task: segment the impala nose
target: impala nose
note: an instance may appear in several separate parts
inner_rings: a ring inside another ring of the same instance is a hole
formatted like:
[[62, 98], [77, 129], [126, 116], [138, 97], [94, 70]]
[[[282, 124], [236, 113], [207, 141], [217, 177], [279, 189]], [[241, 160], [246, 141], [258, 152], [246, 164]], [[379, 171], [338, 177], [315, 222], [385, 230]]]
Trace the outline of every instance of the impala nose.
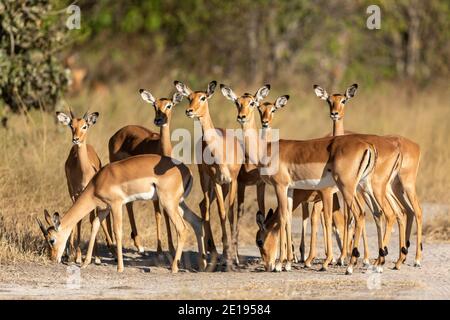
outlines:
[[242, 124], [243, 122], [244, 124], [247, 120], [246, 115], [238, 115], [237, 117], [237, 121]]
[[188, 117], [193, 117], [193, 109], [187, 109], [185, 112]]
[[154, 124], [157, 126], [161, 126], [163, 123], [163, 119], [161, 118], [157, 118], [154, 120]]
[[262, 127], [265, 128], [269, 128], [269, 122], [267, 121], [263, 121], [262, 123]]
[[263, 241], [259, 239], [258, 241], [257, 239], [257, 246], [259, 247], [263, 247]]
[[330, 118], [333, 120], [338, 120], [339, 118], [339, 113], [337, 112], [331, 112], [330, 114]]
[[73, 138], [73, 144], [79, 144], [80, 140], [77, 136], [76, 138]]

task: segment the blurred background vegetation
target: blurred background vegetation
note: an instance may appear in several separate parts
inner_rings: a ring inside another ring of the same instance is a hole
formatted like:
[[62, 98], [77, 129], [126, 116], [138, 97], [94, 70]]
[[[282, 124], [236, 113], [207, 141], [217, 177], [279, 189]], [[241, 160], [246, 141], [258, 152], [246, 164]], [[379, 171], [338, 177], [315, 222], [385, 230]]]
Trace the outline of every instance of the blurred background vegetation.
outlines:
[[[88, 109], [100, 112], [99, 122], [90, 130], [88, 140], [95, 148], [104, 164], [108, 163], [107, 140], [121, 127], [128, 124], [140, 124], [158, 132], [153, 125], [153, 111], [138, 95], [138, 88], [147, 88], [156, 97], [170, 97], [174, 91], [173, 80], [181, 80], [195, 90], [206, 89], [207, 82], [214, 80], [231, 85], [237, 93], [254, 92], [264, 83], [272, 84], [271, 100], [284, 93], [291, 96], [288, 106], [275, 115], [274, 128], [281, 128], [280, 137], [299, 139], [319, 137], [331, 131], [331, 125], [326, 104], [314, 95], [312, 84], [320, 84], [330, 93], [342, 93], [352, 82], [360, 85], [356, 96], [348, 103], [345, 122], [347, 130], [380, 134], [401, 134], [419, 143], [423, 151], [417, 189], [423, 204], [434, 203], [444, 218], [427, 229], [428, 238], [449, 239], [450, 150], [448, 146], [450, 111], [449, 71], [450, 67], [450, 2], [446, 0], [294, 0], [290, 1], [260, 0], [225, 1], [217, 0], [126, 0], [80, 0], [73, 3], [81, 7], [81, 29], [70, 30], [65, 26], [70, 14], [65, 9], [73, 2], [67, 0], [0, 0], [0, 160], [0, 262], [38, 257], [44, 246], [34, 219], [44, 209], [64, 211], [71, 205], [66, 186], [63, 166], [71, 145], [69, 129], [56, 124], [53, 111], [71, 108], [80, 116]], [[238, 128], [234, 106], [217, 92], [211, 100], [210, 111], [216, 127]], [[136, 205], [138, 224], [148, 247], [155, 248], [155, 232], [150, 205], [144, 202]], [[245, 225], [241, 232], [243, 241], [253, 244], [256, 227], [253, 214], [256, 208], [254, 187], [247, 190]], [[381, 7], [381, 30], [368, 30], [366, 8], [373, 3]], [[184, 102], [173, 112], [172, 127], [192, 128], [192, 121], [183, 114]], [[188, 203], [197, 210], [201, 195], [197, 182]], [[275, 202], [268, 187], [268, 205], [273, 206]], [[217, 220], [213, 214], [213, 226], [219, 231]], [[124, 234], [129, 234], [129, 224], [125, 223]], [[426, 209], [425, 223], [430, 216], [430, 210]]]

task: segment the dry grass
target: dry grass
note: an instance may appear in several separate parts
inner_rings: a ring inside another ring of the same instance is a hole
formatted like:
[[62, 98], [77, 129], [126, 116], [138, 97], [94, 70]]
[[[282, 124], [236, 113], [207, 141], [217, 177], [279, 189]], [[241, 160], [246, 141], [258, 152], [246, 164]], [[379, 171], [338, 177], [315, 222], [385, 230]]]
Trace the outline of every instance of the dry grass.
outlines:
[[[44, 208], [54, 211], [65, 212], [71, 203], [68, 195], [63, 167], [68, 151], [71, 146], [69, 130], [55, 123], [53, 116], [36, 111], [26, 116], [16, 116], [10, 119], [10, 130], [0, 129], [0, 264], [23, 260], [41, 260], [43, 244], [40, 232], [33, 218], [42, 214]], [[450, 185], [450, 150], [447, 139], [450, 135], [450, 109], [448, 104], [450, 92], [446, 87], [419, 91], [403, 90], [386, 85], [379, 87], [376, 92], [358, 92], [356, 97], [348, 104], [346, 114], [346, 128], [354, 131], [383, 134], [400, 134], [418, 142], [422, 149], [422, 159], [418, 181], [418, 191], [422, 202], [450, 203], [448, 192]], [[86, 109], [100, 112], [99, 122], [90, 130], [88, 140], [96, 149], [104, 163], [108, 162], [107, 143], [110, 136], [121, 127], [127, 124], [140, 124], [156, 130], [152, 124], [153, 110], [141, 100], [136, 91], [142, 84], [130, 84], [112, 87], [107, 94], [84, 93], [68, 101], [77, 114], [81, 115]], [[321, 136], [329, 131], [331, 125], [327, 114], [328, 110], [324, 102], [316, 98], [311, 90], [300, 92], [296, 89], [272, 92], [269, 99], [275, 99], [278, 94], [292, 94], [287, 107], [277, 113], [274, 127], [281, 127], [281, 137], [303, 139]], [[216, 126], [236, 128], [235, 107], [217, 92], [211, 101], [211, 113]], [[136, 207], [138, 226], [147, 248], [155, 248], [155, 232], [152, 206], [148, 203], [139, 203]], [[247, 188], [246, 215], [242, 224], [241, 240], [253, 244], [256, 227], [254, 222], [255, 198], [255, 187]], [[186, 102], [176, 107], [171, 129], [179, 127], [193, 129], [192, 120], [185, 117], [183, 109]], [[197, 213], [200, 199], [199, 187], [197, 182], [188, 202]], [[174, 89], [156, 85], [148, 86], [156, 97], [169, 95]], [[438, 229], [448, 237], [448, 216], [446, 226], [438, 221], [428, 228]], [[220, 242], [217, 214], [212, 214], [216, 234], [216, 242]], [[125, 223], [125, 235], [130, 233], [129, 224]], [[125, 245], [132, 246], [131, 241], [126, 237]], [[238, 93], [250, 88], [235, 88]], [[87, 222], [84, 229], [86, 238], [88, 227]], [[274, 205], [273, 196], [268, 205]], [[160, 83], [171, 84], [169, 80]]]

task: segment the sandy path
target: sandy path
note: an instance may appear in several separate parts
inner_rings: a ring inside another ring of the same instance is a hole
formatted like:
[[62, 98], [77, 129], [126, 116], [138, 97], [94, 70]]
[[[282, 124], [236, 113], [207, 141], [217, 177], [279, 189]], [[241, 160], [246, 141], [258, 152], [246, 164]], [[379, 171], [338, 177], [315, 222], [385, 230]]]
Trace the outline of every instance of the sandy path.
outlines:
[[[407, 262], [400, 271], [392, 270], [393, 262], [397, 255], [395, 233], [387, 263], [382, 274], [377, 274], [359, 265], [352, 276], [345, 276], [345, 267], [332, 266], [328, 272], [320, 272], [320, 259], [316, 260], [313, 269], [304, 269], [301, 264], [295, 264], [291, 272], [275, 273], [262, 272], [262, 266], [254, 259], [259, 256], [255, 246], [244, 247], [240, 251], [244, 265], [234, 272], [198, 273], [192, 270], [190, 263], [195, 264], [196, 257], [195, 252], [189, 251], [183, 254], [189, 270], [173, 275], [169, 273], [167, 259], [159, 262], [154, 252], [150, 252], [144, 258], [131, 251], [125, 252], [126, 262], [124, 274], [115, 273], [116, 265], [110, 258], [106, 258], [101, 266], [92, 265], [82, 270], [75, 266], [57, 265], [38, 265], [34, 264], [1, 266], [0, 273], [0, 299], [100, 299], [104, 298], [121, 299], [282, 299], [450, 299], [450, 244], [424, 244], [423, 268], [413, 268], [413, 254], [409, 255]], [[375, 256], [376, 251], [373, 225], [369, 224], [371, 257]], [[318, 253], [323, 257], [321, 242]]]

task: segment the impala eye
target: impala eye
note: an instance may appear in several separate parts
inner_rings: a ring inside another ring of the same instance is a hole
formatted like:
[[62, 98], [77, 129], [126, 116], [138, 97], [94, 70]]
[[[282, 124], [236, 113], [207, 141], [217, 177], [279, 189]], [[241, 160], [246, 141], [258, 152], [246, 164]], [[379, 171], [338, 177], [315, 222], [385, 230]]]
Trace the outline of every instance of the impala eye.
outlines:
[[255, 106], [255, 102], [253, 100], [250, 104], [251, 107], [254, 107]]
[[49, 239], [49, 244], [53, 246], [56, 242], [56, 239], [52, 238]]
[[206, 100], [206, 96], [202, 96], [200, 99], [201, 101], [205, 101]]
[[82, 129], [85, 130], [87, 129], [87, 125], [83, 125]]
[[166, 107], [166, 109], [171, 109], [172, 108], [172, 104], [168, 104]]
[[344, 100], [341, 101], [341, 104], [345, 104], [346, 102], [345, 98]]

